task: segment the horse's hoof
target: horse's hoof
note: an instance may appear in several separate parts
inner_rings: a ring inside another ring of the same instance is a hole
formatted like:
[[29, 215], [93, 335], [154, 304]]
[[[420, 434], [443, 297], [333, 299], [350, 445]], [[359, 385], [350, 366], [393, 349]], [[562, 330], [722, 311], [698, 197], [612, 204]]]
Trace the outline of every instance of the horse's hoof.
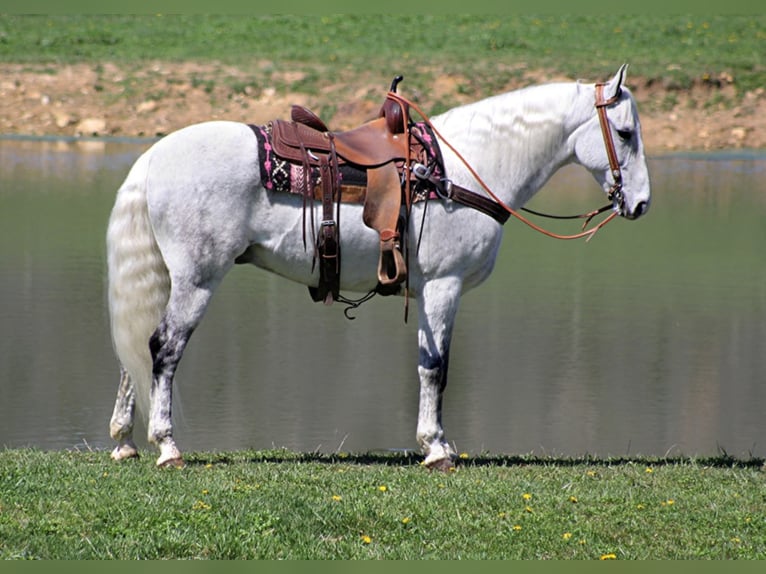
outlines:
[[111, 452], [110, 456], [113, 460], [118, 461], [135, 458], [139, 458], [139, 454], [137, 448], [132, 444], [127, 443], [119, 445]]
[[159, 459], [156, 464], [158, 468], [181, 468], [185, 467], [185, 462], [182, 457], [176, 457], [164, 460]]
[[455, 471], [455, 466], [453, 460], [450, 458], [444, 458], [429, 462], [431, 463], [426, 463], [426, 467], [430, 470], [435, 470], [443, 472], [448, 473]]
[[169, 436], [157, 442], [160, 451], [160, 455], [156, 462], [156, 467], [166, 467], [181, 468], [185, 466], [185, 463], [181, 452], [177, 447], [172, 437]]

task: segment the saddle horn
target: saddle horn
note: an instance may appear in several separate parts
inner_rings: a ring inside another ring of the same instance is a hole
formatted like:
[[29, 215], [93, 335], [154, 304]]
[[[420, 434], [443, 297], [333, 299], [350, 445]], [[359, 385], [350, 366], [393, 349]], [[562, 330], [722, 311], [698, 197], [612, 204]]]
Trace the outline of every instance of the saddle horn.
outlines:
[[[400, 134], [405, 133], [409, 116], [409, 106], [387, 97], [379, 113], [379, 117], [384, 117], [388, 126], [389, 131], [393, 134]], [[398, 85], [404, 78], [402, 75], [397, 75], [392, 82], [390, 90], [391, 93], [396, 93]]]

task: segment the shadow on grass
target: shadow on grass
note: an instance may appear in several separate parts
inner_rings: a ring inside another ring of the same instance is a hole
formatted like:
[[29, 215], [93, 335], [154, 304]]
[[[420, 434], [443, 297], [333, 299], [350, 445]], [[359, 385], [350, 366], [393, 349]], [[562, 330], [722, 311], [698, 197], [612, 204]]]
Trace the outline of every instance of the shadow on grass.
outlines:
[[[587, 455], [575, 457], [559, 457], [524, 455], [501, 455], [485, 454], [456, 458], [455, 467], [470, 467], [491, 466], [495, 467], [528, 466], [554, 466], [563, 467], [586, 466], [614, 466], [634, 464], [653, 466], [694, 464], [699, 466], [725, 468], [766, 468], [766, 459], [753, 457], [747, 459], [734, 457], [725, 453], [716, 456], [706, 457], [685, 457], [681, 456], [667, 457], [598, 457]], [[402, 467], [422, 465], [423, 456], [416, 451], [390, 451], [355, 453], [321, 453], [315, 452], [303, 453], [286, 450], [263, 450], [214, 453], [188, 453], [185, 457], [186, 464], [193, 465], [251, 463], [267, 462], [272, 463], [311, 463], [398, 466]]]

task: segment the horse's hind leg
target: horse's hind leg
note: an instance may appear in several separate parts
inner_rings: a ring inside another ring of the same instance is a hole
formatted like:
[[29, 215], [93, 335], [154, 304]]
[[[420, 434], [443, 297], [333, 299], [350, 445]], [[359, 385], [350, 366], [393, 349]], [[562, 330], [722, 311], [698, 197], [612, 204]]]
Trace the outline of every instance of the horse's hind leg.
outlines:
[[199, 323], [206, 309], [218, 280], [203, 286], [195, 285], [186, 281], [181, 277], [173, 277], [171, 293], [166, 311], [160, 324], [149, 341], [149, 345], [153, 363], [153, 375], [150, 393], [150, 406], [148, 428], [148, 439], [160, 449], [160, 455], [157, 461], [157, 466], [183, 466], [182, 455], [173, 438], [172, 411], [172, 388], [175, 372], [191, 335]]
[[110, 436], [119, 443], [111, 453], [112, 459], [117, 460], [138, 457], [138, 450], [132, 438], [135, 410], [135, 393], [131, 379], [125, 368], [120, 365], [120, 380], [113, 413], [110, 424]]

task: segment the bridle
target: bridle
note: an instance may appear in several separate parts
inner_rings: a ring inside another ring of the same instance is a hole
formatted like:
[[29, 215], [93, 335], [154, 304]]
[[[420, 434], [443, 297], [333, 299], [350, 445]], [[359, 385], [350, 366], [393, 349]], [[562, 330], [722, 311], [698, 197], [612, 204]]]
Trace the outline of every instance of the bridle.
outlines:
[[606, 84], [600, 83], [596, 85], [596, 100], [595, 105], [598, 115], [603, 138], [605, 145], [608, 159], [613, 180], [612, 186], [608, 192], [608, 198], [613, 205], [619, 206], [621, 211], [624, 207], [624, 196], [622, 191], [623, 185], [621, 168], [617, 156], [611, 131], [609, 127], [606, 111], [607, 107], [618, 100], [621, 94], [621, 89], [618, 88], [617, 93], [612, 97], [604, 100], [603, 91]]
[[[607, 193], [610, 203], [600, 208], [584, 214], [573, 216], [550, 216], [527, 209], [524, 210], [535, 214], [560, 219], [584, 218], [585, 222], [580, 233], [569, 235], [562, 235], [547, 230], [530, 221], [495, 195], [488, 186], [463, 157], [439, 132], [433, 125], [427, 115], [414, 103], [393, 92], [388, 92], [388, 97], [408, 106], [416, 111], [439, 138], [441, 142], [451, 150], [490, 197], [507, 212], [538, 232], [550, 237], [564, 240], [577, 239], [585, 237], [587, 242], [605, 225], [617, 216], [624, 207], [624, 199], [621, 167], [618, 160], [605, 108], [619, 99], [621, 92], [619, 88], [614, 96], [608, 99], [604, 99], [603, 94], [605, 83], [597, 83], [596, 87], [595, 104], [605, 145], [613, 181], [612, 185]], [[612, 213], [604, 219], [589, 229], [585, 229], [593, 217], [611, 209]]]

